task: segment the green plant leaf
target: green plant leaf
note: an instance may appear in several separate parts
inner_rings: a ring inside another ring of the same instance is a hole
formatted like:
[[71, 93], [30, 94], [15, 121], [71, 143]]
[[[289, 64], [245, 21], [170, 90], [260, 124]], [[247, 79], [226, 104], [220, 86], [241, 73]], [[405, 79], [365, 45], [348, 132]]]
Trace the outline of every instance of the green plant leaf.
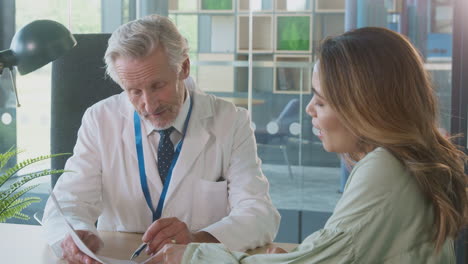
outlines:
[[38, 185], [39, 184], [34, 184], [36, 185], [33, 185], [26, 187], [23, 189], [15, 193], [10, 197], [6, 197], [2, 199], [0, 199], [2, 202], [0, 205], [0, 215], [2, 211], [2, 209], [7, 208], [12, 204], [19, 198], [27, 192], [37, 187]]
[[23, 176], [14, 183], [11, 184], [8, 189], [5, 193], [0, 194], [0, 200], [6, 199], [9, 196], [25, 184], [37, 178], [57, 173], [61, 173], [65, 171], [63, 170], [53, 170], [47, 169], [42, 171], [33, 173], [27, 174]]
[[70, 155], [70, 153], [59, 153], [61, 154], [56, 154], [40, 156], [36, 158], [31, 158], [17, 164], [11, 168], [6, 171], [1, 177], [0, 175], [0, 186], [1, 188], [3, 184], [20, 170], [28, 166], [37, 162], [49, 159], [55, 157], [67, 155]]
[[[14, 218], [27, 220], [30, 218], [21, 211], [33, 203], [41, 201], [39, 197], [24, 197], [22, 196], [39, 185], [37, 184], [24, 187], [24, 185], [37, 178], [53, 174], [66, 172], [64, 170], [60, 170], [46, 169], [47, 170], [37, 171], [20, 176], [5, 189], [0, 192], [0, 222], [3, 222], [10, 218]], [[6, 170], [0, 177], [0, 188], [15, 175], [16, 175], [18, 171], [34, 163], [59, 156], [70, 155], [69, 153], [61, 153], [57, 154], [40, 156], [35, 158], [27, 159]], [[15, 149], [11, 149], [5, 153], [0, 154], [0, 164], [3, 168], [11, 158], [19, 152]]]
[[[0, 213], [0, 222], [5, 222], [6, 219], [14, 217], [24, 209], [33, 203], [38, 202], [40, 202], [40, 198], [36, 197], [28, 197], [26, 198], [21, 198], [17, 200], [16, 200], [7, 208], [1, 212]], [[29, 218], [30, 217], [26, 218], [29, 219]]]
[[0, 170], [4, 168], [4, 167], [8, 162], [11, 158], [18, 154], [18, 151], [14, 149], [11, 147], [8, 151], [4, 153], [0, 153]]
[[25, 214], [21, 213], [22, 212], [18, 212], [12, 217], [15, 218], [23, 220], [28, 220], [31, 218]]

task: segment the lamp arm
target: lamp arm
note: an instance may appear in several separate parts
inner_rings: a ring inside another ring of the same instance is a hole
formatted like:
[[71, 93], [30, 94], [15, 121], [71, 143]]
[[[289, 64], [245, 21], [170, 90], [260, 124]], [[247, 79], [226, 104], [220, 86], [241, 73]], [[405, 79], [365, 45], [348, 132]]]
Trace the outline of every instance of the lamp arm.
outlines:
[[13, 72], [13, 66], [16, 65], [17, 60], [15, 56], [14, 57], [14, 52], [10, 49], [6, 50], [0, 51], [0, 76], [3, 72], [4, 67], [5, 68], [9, 68], [10, 70], [9, 72], [13, 87], [13, 91], [15, 95], [17, 103], [17, 107], [20, 107], [16, 85], [14, 80], [13, 77], [12, 70]]
[[10, 72], [10, 78], [12, 82], [13, 87], [13, 91], [15, 95], [17, 104], [17, 107], [20, 107], [21, 105], [19, 101], [17, 88], [16, 85], [13, 75], [11, 68], [10, 69], [9, 74]]

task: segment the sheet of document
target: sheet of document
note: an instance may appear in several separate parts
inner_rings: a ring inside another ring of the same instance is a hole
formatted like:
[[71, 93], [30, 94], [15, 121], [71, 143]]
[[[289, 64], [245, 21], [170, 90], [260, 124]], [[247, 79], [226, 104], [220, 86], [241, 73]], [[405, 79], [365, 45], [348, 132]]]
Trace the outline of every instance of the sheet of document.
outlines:
[[79, 249], [84, 253], [94, 259], [102, 263], [107, 264], [143, 264], [149, 261], [150, 259], [147, 260], [141, 263], [138, 263], [134, 261], [128, 260], [121, 260], [97, 255], [92, 252], [79, 237], [72, 226], [66, 218], [53, 192], [50, 192], [50, 198], [51, 196], [53, 202], [63, 219], [67, 226], [69, 232], [73, 240]]

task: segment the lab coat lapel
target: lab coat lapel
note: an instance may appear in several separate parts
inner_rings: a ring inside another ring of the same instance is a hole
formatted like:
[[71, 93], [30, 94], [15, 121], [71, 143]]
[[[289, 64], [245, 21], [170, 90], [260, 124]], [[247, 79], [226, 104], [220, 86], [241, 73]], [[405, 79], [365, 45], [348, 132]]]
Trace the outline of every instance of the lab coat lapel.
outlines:
[[134, 122], [133, 115], [134, 111], [134, 107], [130, 102], [127, 96], [125, 91], [119, 95], [120, 97], [119, 103], [122, 107], [119, 107], [119, 114], [121, 115], [122, 125], [122, 132], [121, 143], [124, 147], [125, 155], [129, 154], [137, 161], [136, 147], [135, 143]]
[[206, 123], [206, 119], [213, 115], [210, 100], [205, 96], [201, 95], [196, 92], [194, 92], [190, 94], [193, 96], [193, 104], [192, 115], [191, 115], [181, 152], [173, 172], [166, 199], [169, 200], [178, 187], [191, 172], [196, 160], [205, 147], [210, 137], [209, 131], [205, 125]]
[[[126, 96], [121, 103], [125, 105], [122, 108], [121, 114], [125, 117], [123, 119], [125, 123], [123, 125], [122, 137], [121, 139], [124, 146], [124, 151], [126, 152], [125, 156], [131, 156], [131, 163], [130, 167], [139, 175], [138, 158], [137, 159], [134, 125], [134, 108], [131, 104]], [[141, 125], [142, 131], [142, 140], [146, 177], [147, 175], [147, 182], [150, 189], [150, 193], [160, 194], [163, 188], [161, 180], [157, 173], [156, 159], [153, 154], [150, 148], [150, 145], [147, 141], [148, 139], [143, 125]], [[157, 206], [154, 203], [153, 206]], [[143, 192], [140, 194], [144, 195]]]

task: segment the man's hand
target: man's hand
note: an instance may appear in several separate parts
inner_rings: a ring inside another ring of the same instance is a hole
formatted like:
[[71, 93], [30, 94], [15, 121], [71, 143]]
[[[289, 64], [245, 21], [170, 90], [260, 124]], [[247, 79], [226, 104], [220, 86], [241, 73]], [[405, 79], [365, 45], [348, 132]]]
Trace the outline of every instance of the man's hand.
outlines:
[[153, 254], [160, 251], [166, 244], [182, 244], [184, 245], [193, 242], [204, 242], [219, 243], [219, 241], [210, 234], [206, 232], [202, 232], [192, 233], [188, 230], [187, 224], [174, 217], [172, 218], [162, 218], [157, 220], [149, 227], [145, 233], [142, 238], [143, 242], [148, 244], [146, 251], [147, 254]]
[[180, 264], [181, 261], [183, 257], [186, 247], [186, 245], [182, 245], [166, 244], [159, 252], [149, 259], [146, 263], [151, 264], [157, 264], [161, 263], [168, 264]]
[[[99, 262], [93, 259], [82, 252], [81, 252], [72, 239], [71, 235], [69, 235], [62, 241], [61, 246], [63, 253], [62, 258], [68, 262], [66, 263], [73, 264], [98, 264]], [[91, 232], [86, 230], [76, 230], [77, 234], [87, 247], [93, 252], [97, 252], [103, 244], [100, 238]]]

